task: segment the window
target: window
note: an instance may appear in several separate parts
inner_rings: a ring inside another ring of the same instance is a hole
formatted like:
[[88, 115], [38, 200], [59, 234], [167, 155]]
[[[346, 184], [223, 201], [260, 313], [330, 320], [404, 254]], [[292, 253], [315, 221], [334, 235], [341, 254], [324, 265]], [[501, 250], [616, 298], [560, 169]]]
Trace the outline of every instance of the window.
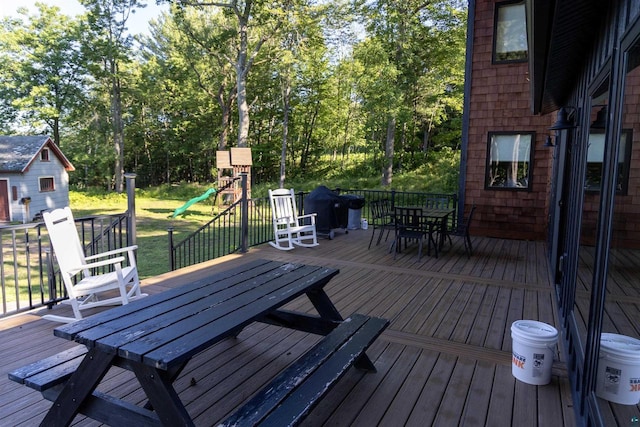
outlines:
[[524, 1], [519, 1], [515, 2], [507, 2], [497, 4], [494, 21], [494, 38], [493, 63], [504, 62], [517, 62], [526, 61], [528, 57], [528, 51], [526, 27], [526, 17]]
[[40, 154], [41, 160], [42, 161], [49, 161], [49, 149], [45, 149], [47, 148], [41, 150], [41, 156]]
[[505, 189], [526, 190], [530, 189], [532, 166], [532, 143], [535, 139], [535, 133], [531, 132], [507, 133], [501, 132], [489, 133], [488, 144], [488, 151], [485, 188], [496, 189]]
[[54, 178], [52, 177], [43, 177], [39, 179], [40, 192], [48, 192], [53, 191], [55, 190], [54, 183]]
[[[605, 136], [604, 131], [597, 131], [593, 130], [590, 131], [587, 154], [587, 164], [585, 188], [588, 191], [600, 191], [602, 175], [605, 146]], [[630, 128], [622, 131], [619, 151], [618, 164], [618, 174], [616, 184], [616, 193], [621, 194], [627, 194], [631, 154], [631, 150], [632, 132]]]

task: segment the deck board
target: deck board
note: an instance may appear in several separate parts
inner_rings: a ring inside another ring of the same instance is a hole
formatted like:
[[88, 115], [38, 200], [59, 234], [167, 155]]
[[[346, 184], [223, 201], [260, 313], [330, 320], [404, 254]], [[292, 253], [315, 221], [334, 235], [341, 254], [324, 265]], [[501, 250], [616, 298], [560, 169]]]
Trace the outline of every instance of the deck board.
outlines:
[[[340, 269], [340, 273], [324, 288], [344, 317], [354, 312], [387, 318], [392, 324], [374, 343], [368, 352], [379, 372], [367, 375], [355, 369], [349, 371], [303, 422], [303, 426], [396, 426], [456, 425], [479, 426], [534, 425], [575, 426], [571, 397], [566, 371], [558, 351], [551, 385], [536, 387], [516, 381], [511, 373], [511, 348], [510, 325], [515, 320], [528, 318], [556, 324], [554, 292], [548, 278], [545, 247], [543, 243], [505, 240], [474, 237], [474, 256], [466, 257], [462, 240], [453, 236], [453, 245], [446, 244], [438, 258], [425, 255], [418, 261], [416, 245], [410, 245], [394, 258], [388, 251], [390, 240], [367, 250], [371, 230], [353, 230], [347, 234], [337, 233], [333, 240], [321, 239], [318, 247], [279, 251], [268, 245], [252, 248], [247, 254], [233, 255], [142, 281], [146, 293], [156, 293], [205, 276], [212, 270], [227, 269], [256, 258], [316, 264]], [[197, 425], [210, 426], [230, 413], [316, 342], [317, 336], [261, 324], [252, 324], [236, 337], [222, 341], [193, 358], [176, 382], [175, 387]], [[51, 404], [34, 391], [7, 380], [7, 371], [74, 345], [52, 335], [55, 324], [39, 318], [50, 311], [43, 309], [0, 321], [0, 341], [11, 344], [0, 347], [0, 356], [5, 363], [0, 369], [0, 419], [13, 425], [26, 426], [37, 424]], [[144, 403], [144, 396], [129, 372], [118, 369], [109, 373], [99, 388], [138, 404]], [[607, 322], [629, 324], [633, 310], [622, 300]], [[312, 304], [305, 299], [296, 299], [285, 307], [315, 313]], [[73, 425], [90, 426], [99, 424], [78, 415]], [[57, 306], [52, 311], [66, 312], [68, 306]], [[588, 299], [582, 298], [580, 304], [588, 304]]]

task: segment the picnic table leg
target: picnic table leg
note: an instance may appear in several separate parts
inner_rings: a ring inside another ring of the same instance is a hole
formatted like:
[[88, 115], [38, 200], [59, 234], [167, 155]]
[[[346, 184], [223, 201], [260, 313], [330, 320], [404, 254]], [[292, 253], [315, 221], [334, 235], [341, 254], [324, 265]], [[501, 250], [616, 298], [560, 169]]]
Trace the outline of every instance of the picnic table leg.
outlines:
[[307, 292], [308, 297], [322, 318], [333, 321], [342, 321], [344, 320], [328, 296], [323, 289], [316, 289], [311, 291]]
[[193, 426], [193, 421], [186, 410], [172, 384], [172, 380], [171, 375], [154, 368], [141, 364], [134, 364], [133, 370], [148, 398], [151, 405], [161, 421], [163, 425], [180, 426]]
[[[168, 377], [170, 381], [172, 385], [178, 377], [186, 366], [188, 362], [185, 362], [179, 366], [168, 371]], [[144, 406], [145, 409], [153, 410], [152, 406], [151, 401], [147, 401], [145, 405]], [[196, 381], [193, 378], [192, 381]]]
[[[335, 321], [342, 321], [344, 320], [326, 293], [323, 289], [316, 289], [307, 293], [308, 298], [309, 298], [321, 317], [328, 320]], [[372, 372], [376, 372], [376, 369], [373, 363], [366, 354], [363, 354], [355, 361], [354, 366], [359, 369]]]
[[92, 393], [110, 368], [116, 355], [98, 351], [94, 348], [89, 350], [80, 364], [77, 369], [69, 379], [47, 414], [39, 426], [68, 426], [78, 413], [81, 406]]

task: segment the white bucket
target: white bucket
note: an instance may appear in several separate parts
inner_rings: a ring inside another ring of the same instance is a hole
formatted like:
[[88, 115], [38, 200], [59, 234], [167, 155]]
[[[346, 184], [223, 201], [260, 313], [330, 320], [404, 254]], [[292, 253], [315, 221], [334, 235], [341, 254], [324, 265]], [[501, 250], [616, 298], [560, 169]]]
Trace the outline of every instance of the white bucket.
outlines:
[[532, 320], [520, 320], [513, 323], [511, 327], [512, 345], [512, 373], [515, 378], [526, 383], [534, 385], [544, 385], [550, 383], [555, 348], [557, 341], [558, 333], [556, 329], [548, 324]]
[[628, 405], [637, 405], [640, 401], [640, 340], [627, 336], [609, 333], [603, 333], [601, 337], [596, 389], [596, 395], [611, 402]]

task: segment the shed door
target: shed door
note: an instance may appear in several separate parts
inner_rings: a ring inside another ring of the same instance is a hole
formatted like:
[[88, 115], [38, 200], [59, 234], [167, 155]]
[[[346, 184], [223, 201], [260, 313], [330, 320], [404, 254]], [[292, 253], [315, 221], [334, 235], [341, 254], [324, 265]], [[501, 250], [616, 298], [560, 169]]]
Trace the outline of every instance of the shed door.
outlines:
[[9, 204], [8, 181], [6, 180], [0, 180], [0, 221], [10, 221], [9, 212]]

